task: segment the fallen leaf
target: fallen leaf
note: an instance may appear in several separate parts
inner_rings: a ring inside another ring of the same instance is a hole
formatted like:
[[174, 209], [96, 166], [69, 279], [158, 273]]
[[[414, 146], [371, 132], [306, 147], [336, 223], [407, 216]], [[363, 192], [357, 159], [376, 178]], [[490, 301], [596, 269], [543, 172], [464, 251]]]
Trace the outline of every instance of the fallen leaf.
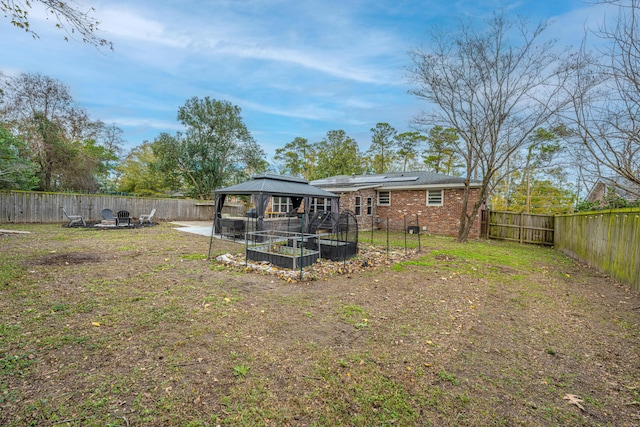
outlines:
[[581, 404], [583, 401], [580, 397], [572, 394], [566, 394], [563, 398], [564, 400], [568, 400], [570, 404], [574, 404], [575, 405], [579, 408], [584, 411], [586, 409]]
[[102, 325], [98, 322], [92, 322], [92, 325], [98, 327]]

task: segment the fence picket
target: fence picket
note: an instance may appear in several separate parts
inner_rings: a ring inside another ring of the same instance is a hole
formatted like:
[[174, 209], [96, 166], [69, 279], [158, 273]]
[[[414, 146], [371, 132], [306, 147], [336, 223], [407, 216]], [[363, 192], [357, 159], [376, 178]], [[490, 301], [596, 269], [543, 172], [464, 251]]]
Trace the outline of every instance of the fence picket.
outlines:
[[556, 215], [555, 220], [555, 247], [570, 256], [578, 259], [605, 272], [618, 281], [629, 284], [634, 290], [640, 290], [640, 208], [627, 208], [608, 211], [589, 212], [566, 215]]
[[[156, 209], [155, 219], [161, 221], [208, 221], [213, 219], [214, 213], [213, 201], [200, 201], [184, 199], [141, 198], [120, 196], [34, 192], [14, 191], [0, 191], [0, 223], [65, 223], [63, 208], [70, 214], [83, 216], [86, 221], [98, 221], [102, 219], [101, 214], [103, 209], [108, 208], [115, 212], [119, 210], [128, 210], [135, 219], [144, 214], [149, 214], [152, 209]], [[245, 208], [243, 204], [226, 203], [223, 212], [236, 216], [244, 216]]]
[[483, 218], [488, 217], [488, 237], [494, 239], [516, 241], [522, 243], [529, 243], [547, 245], [553, 245], [554, 233], [553, 215], [547, 215], [531, 214], [497, 211], [488, 211], [487, 215], [483, 214]]

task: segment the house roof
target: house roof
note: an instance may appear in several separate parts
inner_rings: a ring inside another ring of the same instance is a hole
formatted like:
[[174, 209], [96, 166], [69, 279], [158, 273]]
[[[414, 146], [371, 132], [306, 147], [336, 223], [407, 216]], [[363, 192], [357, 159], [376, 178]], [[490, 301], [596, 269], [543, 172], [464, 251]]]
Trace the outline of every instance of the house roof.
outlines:
[[[361, 175], [339, 175], [317, 180], [311, 182], [312, 185], [336, 192], [340, 192], [355, 191], [367, 188], [403, 190], [408, 189], [451, 188], [459, 188], [464, 186], [465, 178], [424, 171], [411, 171], [409, 172], [398, 172], [383, 174]], [[471, 187], [479, 187], [481, 182], [477, 180], [471, 180]]]
[[326, 190], [310, 185], [308, 181], [300, 178], [267, 174], [254, 176], [249, 180], [242, 183], [215, 190], [215, 194], [249, 195], [254, 194], [269, 194], [277, 196], [284, 196], [295, 197], [308, 196], [322, 198], [338, 198], [337, 195]]
[[613, 189], [616, 195], [628, 201], [634, 201], [640, 199], [640, 186], [623, 177], [617, 176], [616, 177], [606, 178], [604, 177], [599, 179], [594, 185], [587, 196], [585, 200], [593, 202], [598, 200], [605, 196], [608, 188]]

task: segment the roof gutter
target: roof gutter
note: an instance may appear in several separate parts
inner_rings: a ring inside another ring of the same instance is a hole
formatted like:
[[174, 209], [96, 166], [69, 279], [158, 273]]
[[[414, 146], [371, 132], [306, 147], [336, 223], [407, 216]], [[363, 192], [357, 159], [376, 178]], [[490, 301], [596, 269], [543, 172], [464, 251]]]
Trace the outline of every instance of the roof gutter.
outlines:
[[332, 192], [339, 192], [344, 193], [349, 192], [353, 192], [361, 190], [369, 189], [373, 189], [381, 187], [380, 183], [375, 185], [362, 186], [354, 187], [317, 187]]
[[[438, 189], [452, 189], [465, 188], [465, 183], [450, 183], [448, 184], [428, 184], [409, 186], [387, 186], [380, 188], [381, 191], [402, 190], [415, 190]], [[481, 183], [470, 183], [469, 186], [471, 188], [481, 188]]]

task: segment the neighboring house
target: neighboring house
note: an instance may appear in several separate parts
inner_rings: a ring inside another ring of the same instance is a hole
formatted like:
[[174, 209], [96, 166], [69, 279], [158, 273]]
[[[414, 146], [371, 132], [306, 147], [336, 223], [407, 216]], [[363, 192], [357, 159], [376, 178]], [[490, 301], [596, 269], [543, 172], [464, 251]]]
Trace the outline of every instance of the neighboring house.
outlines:
[[606, 198], [611, 197], [612, 194], [623, 199], [629, 203], [633, 203], [640, 200], [640, 187], [623, 177], [616, 177], [612, 178], [602, 178], [598, 180], [587, 196], [585, 200], [593, 203], [600, 202], [605, 205], [607, 204]]
[[[341, 209], [349, 209], [355, 213], [360, 229], [371, 229], [371, 227], [386, 229], [388, 219], [389, 229], [399, 231], [405, 229], [405, 219], [407, 228], [418, 226], [420, 231], [435, 234], [457, 236], [460, 220], [464, 188], [464, 178], [422, 171], [367, 175], [335, 176], [310, 182], [310, 184], [339, 195]], [[480, 181], [472, 181], [469, 209], [473, 207], [479, 195]], [[478, 216], [469, 235], [472, 239], [480, 235], [480, 220]]]

